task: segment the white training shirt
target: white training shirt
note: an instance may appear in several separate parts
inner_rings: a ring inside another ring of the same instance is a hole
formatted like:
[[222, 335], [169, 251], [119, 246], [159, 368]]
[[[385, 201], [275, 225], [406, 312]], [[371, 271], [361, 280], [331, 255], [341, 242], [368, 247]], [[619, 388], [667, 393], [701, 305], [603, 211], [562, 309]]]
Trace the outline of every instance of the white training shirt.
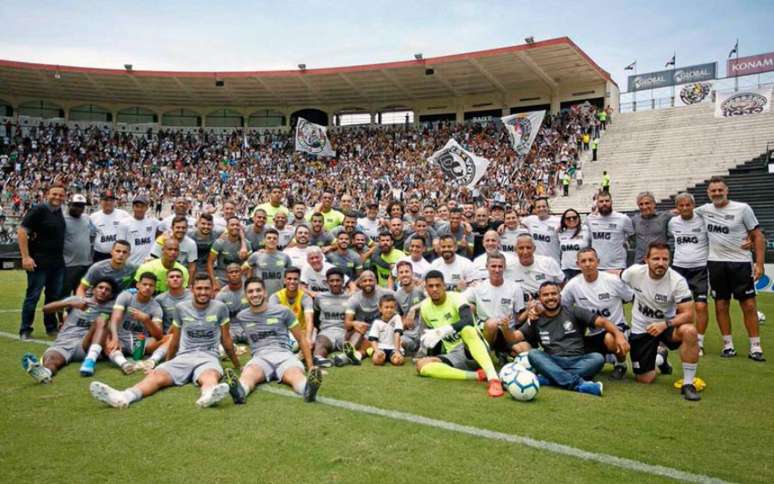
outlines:
[[687, 220], [682, 218], [680, 215], [672, 217], [668, 223], [668, 233], [672, 235], [675, 245], [673, 260], [673, 266], [684, 268], [697, 268], [706, 266], [708, 257], [708, 236], [703, 218], [695, 213], [692, 218]]
[[649, 274], [648, 266], [644, 264], [635, 264], [622, 272], [621, 279], [633, 289], [635, 295], [632, 313], [632, 334], [644, 334], [648, 325], [655, 322], [662, 322], [675, 316], [677, 305], [692, 300], [692, 296], [687, 281], [673, 269], [669, 268], [661, 279], [652, 279]]
[[291, 260], [292, 266], [300, 269], [307, 264], [307, 253], [311, 247], [302, 248], [295, 246], [284, 249], [282, 252], [286, 254]]
[[[198, 260], [198, 253], [197, 246], [193, 239], [185, 235], [184, 238], [179, 244], [179, 253], [176, 260], [187, 268], [189, 264]], [[151, 255], [158, 258], [161, 258], [163, 245], [158, 241], [152, 245]]]
[[522, 219], [521, 223], [526, 227], [533, 238], [535, 243], [535, 254], [539, 255], [548, 256], [559, 262], [560, 258], [560, 248], [557, 233], [558, 228], [560, 224], [560, 217], [556, 216], [550, 216], [545, 220], [540, 220], [538, 216], [534, 215], [530, 215]]
[[323, 261], [322, 267], [320, 271], [315, 271], [308, 262], [302, 266], [300, 276], [300, 282], [306, 285], [311, 291], [318, 292], [329, 292], [330, 290], [327, 281], [326, 274], [328, 270], [335, 267], [327, 261]]
[[367, 217], [357, 218], [357, 223], [360, 228], [369, 238], [373, 239], [377, 239], [380, 231], [380, 223], [378, 218], [373, 220], [372, 220]]
[[557, 261], [550, 257], [535, 254], [533, 262], [530, 266], [523, 266], [518, 259], [514, 267], [514, 282], [520, 285], [523, 291], [530, 296], [535, 296], [541, 284], [547, 281], [551, 281], [561, 283], [564, 279], [564, 275]]
[[488, 278], [487, 280], [473, 287], [466, 289], [463, 295], [467, 302], [475, 305], [475, 312], [477, 321], [485, 321], [491, 318], [498, 318], [507, 317], [511, 318], [511, 327], [515, 327], [516, 316], [525, 309], [525, 301], [524, 294], [519, 285], [508, 280], [504, 280], [500, 286], [493, 286]]
[[395, 332], [403, 332], [403, 324], [400, 315], [396, 314], [387, 322], [385, 322], [380, 318], [375, 319], [371, 325], [367, 336], [369, 341], [377, 341], [378, 348], [382, 350], [395, 350]]
[[445, 285], [447, 290], [457, 291], [459, 282], [463, 281], [467, 284], [477, 280], [477, 273], [476, 269], [471, 261], [465, 257], [455, 254], [454, 258], [451, 264], [447, 264], [443, 258], [435, 259], [430, 265], [430, 270], [437, 270], [443, 273]]
[[622, 269], [626, 267], [626, 251], [625, 244], [627, 239], [635, 232], [630, 218], [624, 214], [615, 211], [607, 215], [591, 214], [585, 219], [591, 235], [591, 246], [597, 251], [599, 258], [599, 269]]
[[131, 252], [128, 259], [129, 263], [139, 266], [149, 257], [153, 246], [155, 243], [158, 220], [152, 217], [147, 216], [141, 220], [137, 220], [134, 216], [130, 216], [120, 222], [117, 237], [128, 241], [131, 246]]
[[577, 253], [584, 248], [590, 247], [591, 244], [590, 233], [587, 226], [582, 226], [577, 236], [574, 236], [576, 230], [572, 229], [559, 232], [558, 235], [560, 246], [561, 258], [560, 265], [563, 270], [567, 269], [578, 270], [577, 261]]
[[130, 216], [127, 212], [121, 209], [115, 209], [109, 214], [105, 214], [102, 210], [95, 212], [90, 215], [90, 219], [97, 229], [97, 234], [94, 243], [94, 251], [104, 253], [110, 253], [114, 242], [118, 239], [118, 228], [121, 221]]
[[516, 227], [518, 228], [512, 230], [507, 228], [508, 227], [504, 228], [503, 232], [500, 236], [500, 243], [502, 251], [508, 253], [514, 253], [516, 249], [516, 244], [518, 236], [531, 233], [524, 227], [520, 225]]
[[[563, 305], [567, 307], [577, 306], [594, 312], [620, 326], [626, 325], [623, 303], [632, 301], [635, 292], [617, 276], [600, 270], [595, 281], [589, 282], [580, 274], [571, 279], [564, 287], [561, 294]], [[606, 330], [603, 328], [590, 328], [589, 334], [597, 334]]]
[[711, 202], [696, 209], [696, 213], [703, 217], [708, 234], [709, 246], [708, 260], [712, 261], [735, 262], [752, 262], [752, 251], [742, 249], [741, 247], [749, 232], [759, 226], [758, 221], [749, 205], [741, 202], [729, 201], [725, 207], [717, 208]]

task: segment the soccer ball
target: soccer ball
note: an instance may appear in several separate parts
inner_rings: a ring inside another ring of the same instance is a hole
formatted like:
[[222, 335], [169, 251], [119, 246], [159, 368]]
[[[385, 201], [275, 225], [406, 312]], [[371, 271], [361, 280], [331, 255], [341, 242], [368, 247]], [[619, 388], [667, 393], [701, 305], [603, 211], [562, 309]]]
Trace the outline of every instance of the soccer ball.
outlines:
[[537, 378], [533, 372], [523, 369], [516, 362], [505, 365], [501, 370], [499, 376], [502, 384], [509, 393], [515, 400], [524, 401], [528, 401], [532, 400], [537, 396], [540, 386]]
[[533, 370], [528, 358], [528, 352], [522, 352], [514, 358], [514, 363], [515, 363], [522, 368], [531, 371]]
[[764, 323], [766, 320], [766, 316], [763, 312], [759, 311], [757, 311], [757, 316], [759, 324], [760, 323]]
[[539, 382], [535, 374], [528, 370], [520, 369], [516, 374], [511, 383], [508, 387], [508, 391], [515, 400], [524, 401], [529, 401], [534, 399], [538, 394], [540, 386]]

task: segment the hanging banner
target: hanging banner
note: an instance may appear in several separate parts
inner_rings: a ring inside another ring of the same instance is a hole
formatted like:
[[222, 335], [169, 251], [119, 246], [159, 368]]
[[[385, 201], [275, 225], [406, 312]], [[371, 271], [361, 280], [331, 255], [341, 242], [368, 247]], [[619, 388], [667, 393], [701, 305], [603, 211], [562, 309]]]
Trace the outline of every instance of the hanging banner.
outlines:
[[736, 92], [732, 91], [716, 93], [715, 117], [720, 118], [731, 117], [754, 114], [767, 113], [770, 111], [772, 94], [771, 87], [742, 90]]
[[728, 59], [727, 62], [726, 76], [731, 77], [742, 76], [767, 72], [774, 71], [774, 52], [744, 57]]
[[319, 156], [335, 156], [335, 152], [327, 136], [326, 127], [311, 122], [299, 117], [296, 128], [295, 141], [295, 150]]
[[488, 159], [477, 156], [461, 147], [454, 139], [450, 139], [444, 147], [434, 153], [428, 158], [428, 162], [437, 164], [448, 179], [456, 181], [470, 189], [479, 181], [484, 174], [490, 162]]
[[698, 82], [716, 79], [717, 62], [703, 64], [697, 65], [629, 76], [628, 79], [628, 92], [666, 87], [687, 83]]
[[711, 81], [704, 81], [676, 86], [674, 104], [676, 106], [681, 106], [692, 105], [711, 101], [711, 94], [715, 84]]
[[500, 118], [505, 126], [510, 138], [513, 149], [520, 156], [525, 156], [529, 151], [541, 127], [546, 110], [514, 114]]

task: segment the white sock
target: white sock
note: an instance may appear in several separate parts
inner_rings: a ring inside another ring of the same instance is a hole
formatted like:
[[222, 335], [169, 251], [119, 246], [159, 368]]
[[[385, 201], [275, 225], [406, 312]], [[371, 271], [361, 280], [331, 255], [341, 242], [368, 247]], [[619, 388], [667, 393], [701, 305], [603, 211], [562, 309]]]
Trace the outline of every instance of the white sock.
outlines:
[[658, 353], [656, 356], [656, 367], [657, 367], [661, 366], [664, 362], [664, 358], [662, 354]]
[[127, 361], [120, 350], [115, 351], [109, 355], [109, 359], [118, 366], [120, 367], [124, 365]]
[[761, 344], [760, 341], [760, 337], [749, 337], [751, 353], [752, 352], [762, 352]]
[[305, 378], [301, 380], [300, 380], [293, 385], [293, 388], [294, 392], [300, 395], [303, 395], [307, 384], [307, 379]]
[[705, 335], [701, 334], [699, 334], [698, 337], [698, 343], [700, 347], [703, 347], [704, 345], [704, 341]]
[[167, 347], [163, 345], [156, 349], [152, 354], [150, 358], [152, 360], [157, 364], [161, 362], [165, 357], [167, 353]]
[[87, 353], [86, 359], [92, 360], [96, 361], [98, 358], [102, 350], [102, 346], [98, 344], [94, 343], [90, 345], [90, 346]]
[[243, 389], [246, 395], [249, 395], [252, 391], [252, 389], [240, 379], [239, 382], [240, 385]]
[[130, 404], [141, 399], [142, 398], [142, 394], [139, 389], [135, 387], [131, 387], [123, 391], [123, 395]]
[[684, 385], [693, 384], [697, 368], [697, 363], [690, 363], [682, 362]]
[[723, 339], [724, 349], [730, 348], [734, 348], [733, 340], [732, 335], [725, 335], [721, 338]]

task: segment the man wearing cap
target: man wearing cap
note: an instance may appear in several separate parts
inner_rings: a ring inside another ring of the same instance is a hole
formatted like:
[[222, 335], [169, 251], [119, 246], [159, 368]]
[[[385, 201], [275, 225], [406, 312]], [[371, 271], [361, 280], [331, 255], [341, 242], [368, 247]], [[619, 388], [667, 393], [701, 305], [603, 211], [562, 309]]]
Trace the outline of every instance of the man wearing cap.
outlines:
[[83, 215], [87, 201], [83, 194], [73, 194], [64, 217], [66, 226], [64, 248], [65, 274], [61, 295], [66, 297], [72, 294], [77, 288], [82, 278], [92, 263], [92, 242], [97, 234], [97, 230], [90, 218]]
[[133, 215], [121, 221], [119, 225], [117, 238], [126, 240], [130, 243], [131, 247], [129, 259], [129, 263], [139, 266], [149, 258], [155, 241], [158, 224], [158, 220], [153, 217], [146, 215], [149, 205], [149, 198], [145, 195], [139, 194], [134, 197], [132, 205]]
[[94, 243], [94, 251], [93, 258], [94, 262], [110, 259], [113, 245], [117, 239], [118, 227], [122, 219], [129, 218], [129, 214], [124, 210], [115, 208], [116, 204], [116, 197], [112, 191], [106, 191], [102, 193], [100, 203], [102, 209], [91, 214], [90, 218], [97, 230], [97, 234]]
[[[27, 274], [27, 287], [23, 305], [21, 323], [19, 332], [21, 339], [30, 339], [32, 331], [36, 307], [41, 293], [45, 287], [45, 304], [59, 300], [65, 269], [63, 253], [66, 227], [61, 207], [65, 197], [65, 187], [59, 183], [55, 183], [50, 186], [46, 195], [46, 202], [33, 207], [25, 214], [17, 231], [19, 247], [22, 259], [22, 265]], [[44, 315], [44, 322], [47, 333], [54, 335], [57, 333], [57, 320], [54, 313]]]

